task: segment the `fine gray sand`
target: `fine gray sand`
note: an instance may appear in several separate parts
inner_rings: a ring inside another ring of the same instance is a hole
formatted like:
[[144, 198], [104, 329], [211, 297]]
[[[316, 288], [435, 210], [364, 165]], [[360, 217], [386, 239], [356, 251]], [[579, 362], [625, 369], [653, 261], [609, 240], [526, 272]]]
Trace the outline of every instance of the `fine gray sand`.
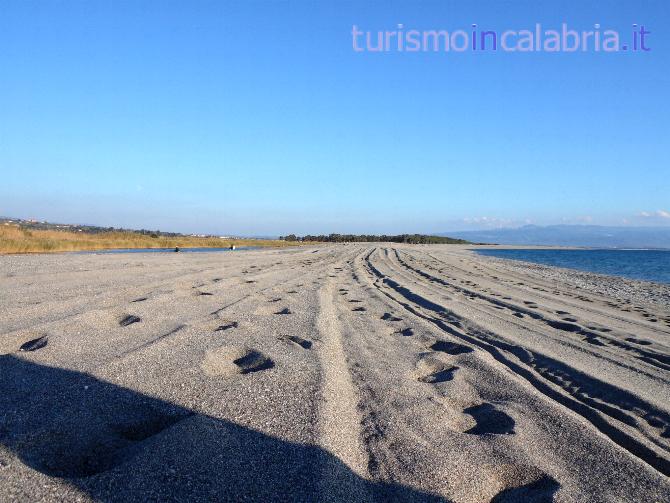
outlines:
[[480, 257], [460, 246], [360, 245], [223, 253], [68, 254], [0, 257], [0, 501], [251, 501], [658, 502], [670, 501], [670, 306], [666, 287]]

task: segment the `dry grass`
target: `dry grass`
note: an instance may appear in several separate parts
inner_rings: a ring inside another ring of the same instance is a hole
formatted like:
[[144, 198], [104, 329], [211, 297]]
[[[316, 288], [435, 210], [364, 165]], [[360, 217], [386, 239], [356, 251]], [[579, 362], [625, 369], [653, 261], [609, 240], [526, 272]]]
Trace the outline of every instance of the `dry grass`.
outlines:
[[128, 248], [164, 248], [211, 247], [248, 246], [279, 247], [294, 246], [301, 243], [294, 243], [276, 240], [234, 239], [204, 238], [192, 237], [153, 237], [130, 232], [107, 232], [96, 234], [77, 232], [46, 230], [33, 230], [25, 229], [15, 225], [2, 225], [0, 229], [0, 254], [19, 253], [37, 253]]

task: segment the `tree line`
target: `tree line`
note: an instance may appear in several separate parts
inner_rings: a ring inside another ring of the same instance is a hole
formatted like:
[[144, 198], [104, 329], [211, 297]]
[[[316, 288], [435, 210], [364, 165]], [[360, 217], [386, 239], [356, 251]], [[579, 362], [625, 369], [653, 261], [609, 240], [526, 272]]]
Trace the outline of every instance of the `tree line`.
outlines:
[[349, 242], [387, 242], [417, 244], [468, 244], [469, 242], [465, 240], [439, 236], [416, 234], [384, 235], [363, 235], [343, 234], [313, 235], [297, 236], [293, 233], [286, 236], [280, 236], [279, 240], [290, 241], [315, 242], [344, 243]]

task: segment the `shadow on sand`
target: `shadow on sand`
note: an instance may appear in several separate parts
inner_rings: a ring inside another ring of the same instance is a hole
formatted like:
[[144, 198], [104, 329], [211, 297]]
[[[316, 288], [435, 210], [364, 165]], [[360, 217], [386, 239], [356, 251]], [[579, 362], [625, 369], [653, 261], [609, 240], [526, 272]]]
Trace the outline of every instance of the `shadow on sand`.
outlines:
[[[435, 496], [395, 484], [375, 483], [361, 478], [335, 457], [318, 447], [287, 442], [220, 419], [207, 416], [97, 379], [87, 374], [39, 365], [13, 356], [0, 356], [0, 444], [12, 452], [25, 464], [47, 475], [60, 478], [99, 501], [294, 501], [443, 501]], [[26, 488], [26, 498], [32, 498], [34, 488]]]
[[[48, 476], [59, 478], [100, 502], [178, 501], [446, 501], [436, 496], [394, 483], [373, 482], [360, 477], [334, 456], [319, 447], [289, 442], [100, 380], [88, 374], [40, 365], [9, 355], [0, 357], [0, 445], [13, 453], [26, 465]], [[504, 490], [494, 498], [494, 502], [531, 501], [551, 501], [559, 486], [550, 478], [526, 486]], [[24, 501], [48, 497], [39, 487], [25, 487]]]

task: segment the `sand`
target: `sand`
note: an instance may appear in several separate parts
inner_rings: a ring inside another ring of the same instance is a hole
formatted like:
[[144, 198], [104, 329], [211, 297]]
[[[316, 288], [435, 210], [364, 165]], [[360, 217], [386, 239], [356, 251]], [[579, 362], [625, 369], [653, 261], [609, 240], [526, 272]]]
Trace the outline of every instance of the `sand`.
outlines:
[[477, 256], [464, 246], [349, 245], [224, 253], [71, 254], [0, 257], [0, 501], [448, 501], [461, 502], [518, 501], [670, 502], [670, 304], [667, 287]]

